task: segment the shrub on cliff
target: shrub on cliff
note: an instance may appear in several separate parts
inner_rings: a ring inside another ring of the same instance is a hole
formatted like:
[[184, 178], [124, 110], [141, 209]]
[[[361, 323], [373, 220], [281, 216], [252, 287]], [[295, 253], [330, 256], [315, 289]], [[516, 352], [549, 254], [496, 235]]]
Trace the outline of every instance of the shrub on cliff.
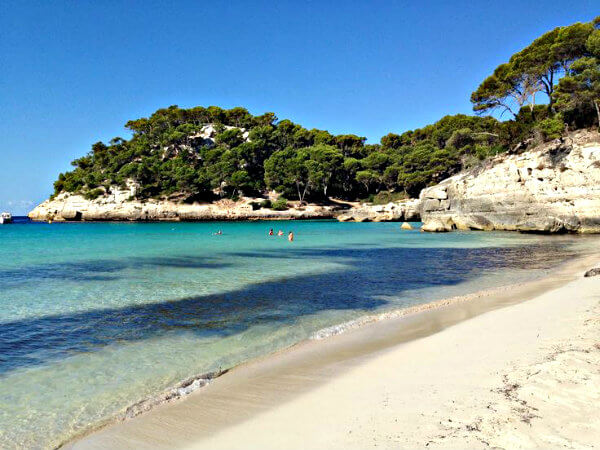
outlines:
[[557, 114], [552, 117], [549, 117], [537, 123], [535, 129], [536, 132], [540, 133], [541, 137], [540, 141], [544, 141], [558, 138], [564, 133], [565, 125], [561, 114]]
[[89, 190], [84, 193], [84, 197], [88, 200], [93, 200], [99, 197], [104, 194], [104, 190], [99, 188]]
[[288, 206], [287, 199], [283, 197], [279, 197], [272, 205], [272, 209], [278, 211], [288, 210]]

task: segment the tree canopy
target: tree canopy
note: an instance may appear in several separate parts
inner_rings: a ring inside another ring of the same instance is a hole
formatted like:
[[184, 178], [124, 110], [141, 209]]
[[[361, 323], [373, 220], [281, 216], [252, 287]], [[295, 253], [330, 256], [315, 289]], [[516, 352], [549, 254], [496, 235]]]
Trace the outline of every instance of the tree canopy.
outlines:
[[[588, 37], [585, 44], [588, 56], [581, 57], [573, 62], [568, 69], [566, 75], [559, 82], [555, 94], [556, 104], [557, 108], [565, 114], [572, 116], [571, 122], [579, 120], [589, 114], [589, 109], [593, 108], [600, 128], [600, 29], [595, 29]], [[596, 25], [600, 24], [600, 18], [597, 18]]]
[[[503, 152], [528, 139], [542, 140], [560, 137], [567, 125], [572, 129], [600, 124], [600, 17], [589, 23], [578, 23], [548, 31], [495, 69], [470, 96], [476, 116], [459, 114], [444, 117], [431, 125], [399, 134], [389, 132], [376, 144], [366, 144], [366, 138], [352, 134], [334, 135], [324, 130], [306, 128], [287, 119], [279, 120], [272, 111], [256, 116], [243, 107], [224, 109], [214, 106], [184, 109], [174, 105], [158, 110], [149, 117], [130, 121], [125, 124], [132, 136], [93, 144], [88, 154], [72, 162], [73, 170], [60, 174], [54, 185], [55, 194], [63, 192], [80, 193], [90, 199], [107, 194], [115, 188], [135, 184], [138, 199], [157, 198], [188, 202], [209, 201], [223, 197], [260, 196], [273, 189], [290, 199], [324, 201], [330, 196], [350, 200], [371, 198], [383, 191], [414, 197], [424, 188], [494, 155]], [[509, 113], [513, 116], [503, 122], [485, 114], [497, 110]], [[541, 91], [549, 98], [547, 105], [536, 105], [536, 95]]]
[[596, 19], [589, 23], [576, 23], [568, 26], [556, 28], [535, 39], [530, 45], [513, 55], [508, 62], [502, 64], [495, 69], [492, 75], [485, 79], [473, 93], [471, 99], [475, 111], [481, 113], [489, 112], [500, 107], [503, 112], [509, 111], [516, 118], [519, 111], [524, 105], [528, 105], [531, 112], [535, 111], [536, 93], [541, 92], [545, 93], [548, 99], [548, 111], [552, 113], [555, 99], [554, 92], [557, 82], [561, 76], [569, 73], [571, 65], [580, 58], [590, 55], [588, 41], [598, 23]]
[[[75, 170], [61, 175], [55, 184], [55, 194], [63, 191], [83, 193], [92, 198], [108, 192], [116, 186], [125, 187], [129, 181], [138, 185], [137, 196], [141, 198], [170, 198], [185, 201], [210, 200], [224, 196], [259, 195], [270, 189], [275, 189], [289, 198], [323, 200], [330, 196], [352, 200], [369, 196], [385, 190], [416, 196], [421, 188], [456, 172], [471, 160], [484, 158], [505, 148], [500, 124], [496, 119], [462, 115], [447, 116], [435, 124], [399, 135], [389, 134], [383, 137], [380, 144], [368, 145], [364, 137], [348, 134], [335, 136], [324, 130], [309, 130], [288, 120], [278, 121], [273, 112], [254, 117], [243, 108], [226, 110], [216, 107], [183, 109], [172, 106], [157, 111], [150, 117], [128, 122], [125, 126], [133, 132], [130, 139], [115, 138], [107, 144], [98, 141], [87, 155], [72, 162]], [[216, 131], [211, 139], [202, 137], [208, 125]]]

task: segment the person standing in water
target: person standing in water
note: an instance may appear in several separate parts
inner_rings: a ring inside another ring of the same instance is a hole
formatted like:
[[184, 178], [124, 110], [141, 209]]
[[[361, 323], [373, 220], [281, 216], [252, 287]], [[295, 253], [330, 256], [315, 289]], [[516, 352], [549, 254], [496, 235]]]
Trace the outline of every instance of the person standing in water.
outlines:
[[274, 234], [274, 232], [272, 228], [269, 230], [269, 231], [268, 235], [271, 236], [275, 235]]
[[294, 238], [294, 234], [291, 230], [288, 235], [288, 241], [293, 242]]

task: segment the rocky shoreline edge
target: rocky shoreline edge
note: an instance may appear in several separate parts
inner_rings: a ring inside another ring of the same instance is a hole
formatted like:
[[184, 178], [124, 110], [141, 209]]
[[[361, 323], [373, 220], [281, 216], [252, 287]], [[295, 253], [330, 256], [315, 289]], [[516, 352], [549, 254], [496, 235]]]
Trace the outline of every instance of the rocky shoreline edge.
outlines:
[[316, 205], [312, 204], [300, 206], [291, 205], [289, 209], [280, 211], [269, 208], [256, 207], [261, 199], [246, 198], [236, 201], [226, 199], [211, 203], [182, 203], [171, 201], [147, 200], [149, 201], [130, 200], [130, 192], [113, 188], [110, 195], [94, 200], [88, 200], [81, 196], [62, 193], [54, 198], [45, 201], [32, 210], [27, 216], [34, 221], [64, 222], [99, 221], [215, 221], [325, 219], [334, 219], [336, 210], [341, 207], [334, 205]]
[[393, 221], [419, 221], [418, 199], [390, 203], [383, 205], [373, 205], [332, 200], [327, 204], [305, 204], [301, 205], [297, 202], [288, 202], [288, 208], [284, 210], [277, 210], [260, 206], [261, 198], [245, 198], [235, 201], [226, 199], [211, 203], [194, 203], [190, 204], [167, 201], [151, 200], [147, 201], [129, 200], [129, 191], [113, 189], [109, 196], [93, 200], [89, 200], [79, 195], [61, 194], [40, 204], [29, 213], [28, 217], [34, 221], [63, 222], [124, 221], [238, 221], [265, 220], [301, 220], [336, 219], [340, 221], [368, 222]]

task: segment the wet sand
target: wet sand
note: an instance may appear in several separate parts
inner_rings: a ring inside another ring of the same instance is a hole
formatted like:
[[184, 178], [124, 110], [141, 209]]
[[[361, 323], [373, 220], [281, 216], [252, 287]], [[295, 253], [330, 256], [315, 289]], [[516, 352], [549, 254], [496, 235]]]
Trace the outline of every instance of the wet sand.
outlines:
[[323, 340], [308, 341], [287, 350], [238, 367], [181, 401], [169, 402], [137, 417], [110, 425], [65, 446], [76, 449], [187, 448], [191, 449], [248, 448], [481, 448], [491, 447], [528, 448], [571, 446], [583, 449], [600, 441], [600, 320], [600, 278], [582, 278], [582, 273], [600, 260], [597, 256], [572, 261], [542, 280], [435, 303], [410, 314], [381, 320], [375, 316], [362, 326]]

